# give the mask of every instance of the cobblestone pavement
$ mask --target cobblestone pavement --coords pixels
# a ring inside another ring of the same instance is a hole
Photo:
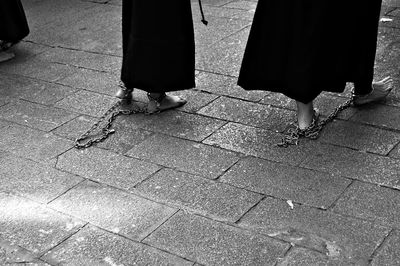
[[[400,265],[400,0],[384,0],[377,55],[376,74],[378,78],[391,74],[395,78],[396,87],[385,102],[364,108],[350,108],[325,129],[317,141],[303,142],[301,146],[284,149],[275,146],[287,124],[294,119],[294,104],[284,97],[268,92],[245,92],[235,84],[256,1],[208,0],[204,3],[209,26],[201,25],[197,1],[193,2],[197,50],[197,89],[177,93],[189,98],[189,103],[180,109],[153,116],[135,115],[118,117],[115,125],[116,133],[102,144],[83,150],[73,148],[73,140],[92,125],[116,100],[113,96],[117,88],[121,59],[120,0],[23,0],[32,33],[13,50],[18,55],[15,59],[0,65],[0,265],[312,265]],[[318,107],[325,115],[349,96],[348,92],[342,95],[324,94],[318,101]],[[145,93],[135,92],[135,99],[145,102]]]

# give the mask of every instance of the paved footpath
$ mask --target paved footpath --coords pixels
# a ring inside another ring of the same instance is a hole
[[[284,97],[268,92],[245,92],[235,84],[256,4],[255,0],[204,0],[209,27],[201,24],[197,1],[193,2],[197,48],[196,65],[197,89],[179,92],[189,99],[189,103],[180,109],[153,116],[135,115],[119,117],[115,124],[116,133],[102,144],[83,150],[73,148],[74,139],[88,128],[114,103],[121,62],[121,0],[23,0],[31,30],[31,34],[13,50],[18,55],[15,59],[0,65],[0,265],[305,265],[400,265],[400,0],[384,0],[377,53],[376,77],[391,75],[396,79],[396,87],[385,102],[364,108],[350,108],[324,130],[318,141],[303,141],[301,146],[284,149],[273,146],[280,140],[281,133],[294,118],[294,104]],[[342,95],[324,94],[318,101],[318,107],[325,115],[350,96],[348,92]],[[135,92],[134,98],[143,104],[146,100],[144,92]]]

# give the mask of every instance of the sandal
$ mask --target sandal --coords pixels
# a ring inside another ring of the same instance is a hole
[[[188,102],[184,99],[178,96],[170,96],[164,93],[160,94],[160,96],[156,97],[152,96],[151,93],[147,93],[147,94],[149,101],[146,112],[148,114],[153,114],[172,109],[180,107],[187,103]]]

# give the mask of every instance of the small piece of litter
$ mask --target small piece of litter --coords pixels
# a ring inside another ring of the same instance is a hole
[[[394,20],[390,18],[382,18],[381,17],[380,22],[391,22]]]
[[[294,209],[294,205],[292,201],[293,200],[287,200],[287,204],[289,205],[291,209]]]

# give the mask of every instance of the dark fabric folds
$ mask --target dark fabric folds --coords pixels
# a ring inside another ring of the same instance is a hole
[[[21,40],[29,34],[29,29],[27,21],[23,7],[20,0],[0,0],[0,40],[11,42],[17,42]]]
[[[121,74],[121,79],[127,88],[135,88],[142,89],[149,92],[161,92],[179,90],[193,88],[195,85],[195,78],[194,74],[195,62],[194,32],[190,0],[163,1],[151,0],[123,0],[122,13],[123,59]]]
[[[359,93],[368,92],[373,78],[373,74],[379,17],[382,0],[371,0],[367,1],[355,0],[345,2],[341,0],[333,1],[309,0],[259,0],[243,60],[238,82],[240,86],[247,90],[264,90],[280,92],[293,99],[306,103],[310,102],[323,91],[340,92],[344,90],[346,82],[354,82]]]

